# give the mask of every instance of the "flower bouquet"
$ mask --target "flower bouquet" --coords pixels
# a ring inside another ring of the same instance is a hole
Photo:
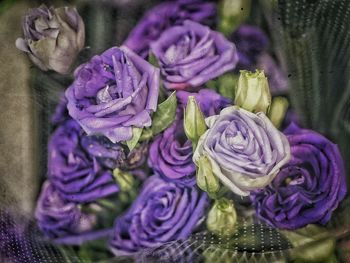
[[[76,66],[79,52],[84,52],[85,30],[83,19],[74,7],[62,7],[58,8],[43,6],[29,10],[23,20],[23,38],[18,38],[15,45],[28,55],[32,62],[47,74],[72,76],[63,93],[50,120],[53,129],[47,144],[47,175],[36,204],[35,219],[44,239],[54,244],[69,256],[71,252],[84,263],[115,257],[145,262],[232,262],[236,260],[255,262],[336,262],[335,243],[340,233],[332,233],[330,225],[332,215],[346,195],[346,180],[343,160],[337,145],[317,131],[304,127],[290,105],[286,70],[277,54],[272,52],[269,36],[250,20],[251,1],[222,1],[178,0],[163,2],[148,9],[122,43],[85,59],[81,65]]]

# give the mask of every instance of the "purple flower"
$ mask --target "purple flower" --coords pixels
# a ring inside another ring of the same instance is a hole
[[[227,40],[221,33],[209,30],[210,28],[192,21],[187,20],[180,26],[174,26],[163,32],[159,39],[151,44],[151,48],[153,53],[157,58],[161,68],[161,72],[164,78],[164,84],[166,88],[180,90],[192,88],[197,88],[206,82],[217,77],[230,70],[234,69],[238,61],[238,57],[235,45]]]
[[[50,119],[52,124],[54,125],[58,125],[62,123],[68,119],[70,119],[67,108],[67,100],[64,94],[64,92],[60,97],[53,114]]]
[[[193,93],[185,91],[179,91],[177,92],[177,96],[179,104],[179,107],[184,108],[186,107],[188,101],[188,97],[193,95],[195,99],[205,117],[207,117],[218,114],[224,108],[230,105],[231,104],[231,100],[227,98],[222,96],[214,91],[209,89],[200,89],[197,93]]]
[[[192,20],[204,24],[211,25],[215,22],[216,12],[215,4],[211,3],[204,3],[196,0],[186,4],[184,1],[171,2],[167,2],[160,4],[149,10],[141,20],[131,32],[126,40],[124,44],[142,57],[147,57],[149,52],[149,47],[150,43],[158,39],[163,31],[174,25],[182,24],[183,21],[188,20]]]
[[[132,128],[137,127],[141,128],[151,126],[151,113],[156,110],[158,97],[159,85],[159,70],[125,47],[120,48],[114,47],[107,50],[101,55],[93,57],[90,62],[82,65],[75,71],[75,79],[72,85],[67,89],[66,94],[68,101],[68,110],[73,119],[77,120],[88,135],[93,134],[101,134],[109,138],[112,142],[127,141],[132,138]]]
[[[96,217],[94,215],[84,214],[75,203],[72,203],[63,199],[53,185],[48,180],[43,185],[41,194],[40,194],[35,212],[35,217],[38,223],[39,228],[50,238],[54,239],[81,234],[90,231],[93,227],[96,221]]]
[[[242,25],[233,33],[231,39],[236,46],[238,54],[239,59],[238,63],[237,68],[238,69],[254,70],[259,56],[263,51],[267,49],[268,45],[268,38],[261,29],[255,26],[247,25]]]
[[[270,55],[266,53],[264,53],[259,56],[256,67],[261,69],[264,70],[265,74],[267,75],[269,84],[270,90],[273,95],[285,94],[288,90],[288,84],[287,77],[285,73],[282,69]]]
[[[84,47],[85,35],[85,31],[84,24],[76,9],[71,7],[53,8],[47,8],[44,4],[38,8],[31,9],[25,16],[23,22],[23,27],[24,39],[19,37],[16,41],[17,48],[27,53],[32,61],[34,63],[41,69],[45,71],[51,69],[63,74],[68,72],[79,52]]]
[[[177,95],[179,103],[179,108],[177,114],[177,118],[174,123],[155,139],[150,147],[149,160],[149,165],[154,171],[165,179],[180,183],[187,185],[191,185],[195,184],[195,175],[196,167],[192,160],[192,144],[186,137],[183,126],[183,109],[187,104],[188,96],[194,96],[201,110],[206,117],[216,114],[230,103],[230,100],[223,97],[211,90],[206,89],[202,89],[197,93],[192,93],[183,91],[179,91]]]
[[[178,116],[174,123],[155,139],[150,148],[149,161],[149,166],[157,173],[166,179],[173,181],[178,181],[181,183],[188,185],[195,185],[195,177],[196,167],[192,160],[192,143],[186,137],[183,127],[183,119]]]
[[[293,230],[310,224],[317,223],[325,224],[330,220],[332,212],[336,209],[340,201],[345,197],[346,191],[346,182],[344,170],[344,165],[338,147],[323,136],[311,130],[301,129],[292,123],[285,131],[291,146],[292,159],[280,171],[276,177],[269,186],[253,193],[251,197],[256,209],[257,215],[272,225],[280,228]]]
[[[48,150],[49,154],[48,159],[48,175],[53,184],[65,199],[74,202],[89,202],[115,193],[119,190],[113,179],[111,172],[103,167],[103,163],[107,163],[109,159],[116,161],[120,156],[120,146],[116,145],[108,149],[101,144],[97,143],[92,144],[86,143],[92,140],[84,134],[78,123],[73,120],[68,120],[58,127],[52,135],[49,142]],[[87,151],[83,146],[89,146]]]
[[[213,174],[219,178],[221,182],[225,185],[233,192],[239,195],[246,196],[252,191],[264,187],[270,183],[272,179],[276,176],[280,168],[290,160],[290,151],[289,144],[285,136],[275,128],[269,119],[262,112],[254,114],[236,106],[232,106],[222,110],[219,115],[211,116],[205,120],[209,129],[201,136],[194,154],[193,159],[198,165],[200,158],[205,157],[209,160]]]
[[[116,220],[114,228],[114,234],[110,244],[110,248],[115,255],[123,255],[133,253],[143,248],[154,247],[170,241],[187,238],[193,231],[204,215],[205,210],[208,201],[205,193],[201,192],[195,187],[180,187],[173,183],[164,181],[159,176],[153,175],[146,181],[140,194],[126,214]]]

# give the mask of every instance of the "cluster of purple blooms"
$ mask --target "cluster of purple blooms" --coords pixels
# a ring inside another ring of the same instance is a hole
[[[81,208],[85,205],[112,196],[118,196],[120,188],[113,176],[113,170],[117,168],[132,174],[146,165],[153,173],[145,179],[141,190],[129,209],[116,219],[110,243],[111,250],[118,256],[133,253],[143,248],[152,247],[174,240],[186,238],[196,229],[205,217],[209,204],[208,195],[196,186],[196,158],[205,153],[221,183],[237,194],[250,196],[258,216],[270,224],[283,229],[295,229],[311,223],[326,223],[346,193],[344,170],[338,147],[318,133],[292,125],[282,133],[275,128],[263,113],[256,114],[232,107],[233,102],[207,87],[207,82],[215,79],[228,72],[237,72],[242,69],[264,68],[273,94],[283,93],[286,88],[285,75],[268,52],[268,38],[260,29],[249,25],[242,25],[228,38],[213,30],[216,17],[216,6],[213,2],[195,1],[173,1],[160,4],[149,11],[134,29],[121,47],[112,47],[75,70],[73,83],[69,86],[52,120],[55,126],[48,148],[48,180],[44,183],[36,211],[36,217],[40,228],[49,238],[56,239],[90,233],[96,225],[96,217]],[[171,125],[146,143],[139,144],[132,151],[126,147],[125,142],[133,138],[135,128],[152,128],[152,117],[157,108],[161,83],[167,96],[175,89],[178,102],[175,119]],[[189,96],[194,96],[207,122],[209,129],[202,137],[195,152],[184,131],[184,112]],[[157,60],[156,67],[146,60],[151,53]]]

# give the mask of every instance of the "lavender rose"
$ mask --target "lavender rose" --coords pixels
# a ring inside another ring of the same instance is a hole
[[[252,201],[256,208],[257,215],[275,227],[293,230],[310,224],[317,223],[325,224],[330,220],[332,212],[336,209],[340,201],[345,197],[346,191],[346,181],[343,161],[337,146],[321,135],[311,130],[301,129],[293,123],[285,131],[291,146],[292,159],[283,167],[275,178],[268,187],[255,192],[251,195]]]
[[[126,214],[116,220],[114,228],[114,234],[110,244],[110,248],[115,255],[124,255],[133,253],[143,248],[154,247],[170,241],[186,238],[190,235],[203,216],[207,205],[207,197],[205,193],[201,192],[196,187],[179,187],[173,183],[164,181],[159,176],[153,175],[146,181],[140,194]]]
[[[193,0],[188,3],[185,1],[167,2],[160,4],[149,10],[141,20],[131,32],[124,43],[124,45],[128,47],[138,54],[143,57],[147,57],[149,52],[149,47],[150,43],[158,39],[163,31],[174,25],[182,24],[183,21],[188,20],[196,21],[196,22],[208,25],[213,25],[215,21],[216,11],[215,3],[205,3],[201,1]]]
[[[229,42],[221,33],[209,30],[210,28],[192,21],[187,20],[180,26],[174,26],[163,32],[159,39],[151,44],[151,48],[153,53],[157,58],[160,65],[166,88],[180,90],[198,87],[208,81],[219,76],[228,71],[234,68],[238,60],[237,52],[234,44]]]
[[[70,202],[61,197],[59,193],[49,181],[46,181],[43,186],[37,204],[35,215],[39,227],[48,237],[53,239],[77,235],[90,231],[93,227],[96,221],[95,215],[85,214],[83,213],[76,204]]]
[[[79,52],[84,47],[85,35],[85,30],[83,21],[75,8],[70,7],[52,8],[47,8],[44,4],[38,8],[31,9],[25,16],[23,22],[23,27],[24,39],[19,37],[16,41],[17,48],[27,53],[32,61],[41,69],[46,71],[50,69],[58,72],[64,74],[68,72]]]
[[[230,190],[239,195],[245,196],[249,195],[250,191],[262,188],[269,184],[279,171],[281,167],[289,161],[290,157],[290,149],[289,144],[285,136],[275,128],[265,114],[261,113],[255,114],[234,106],[223,109],[219,115],[209,117],[205,120],[209,128],[201,137],[199,141],[193,157],[194,162],[198,165],[201,157],[206,157],[209,161],[213,172]]]
[[[82,65],[75,71],[75,79],[72,85],[67,89],[66,94],[68,101],[68,108],[70,116],[78,122],[88,135],[93,134],[101,134],[109,138],[112,142],[127,141],[133,137],[132,128],[137,127],[141,128],[151,126],[151,113],[156,110],[158,97],[159,85],[159,70],[134,53],[126,47],[118,48],[114,47],[107,50],[101,55],[93,57],[90,62]]]
[[[216,114],[230,103],[230,100],[223,97],[211,90],[203,89],[196,93],[192,93],[183,91],[179,91],[177,94],[179,105],[176,121],[160,135],[156,138],[150,147],[149,160],[149,165],[155,172],[159,174],[165,179],[173,181],[187,185],[191,185],[195,184],[195,175],[196,167],[192,160],[193,153],[192,150],[192,143],[185,136],[183,124],[183,108],[186,106],[189,96],[194,96],[202,112],[206,117]]]
[[[113,179],[111,172],[103,167],[103,163],[108,163],[109,158],[114,161],[118,160],[120,153],[120,146],[116,145],[108,149],[104,147],[97,140],[94,146],[96,155],[91,154],[92,148],[89,147],[90,153],[82,146],[86,144],[84,138],[89,140],[92,138],[86,138],[78,123],[73,120],[68,120],[58,127],[52,135],[49,142],[48,150],[49,154],[48,159],[48,175],[53,184],[61,194],[64,199],[75,202],[89,202],[118,192],[118,188]]]

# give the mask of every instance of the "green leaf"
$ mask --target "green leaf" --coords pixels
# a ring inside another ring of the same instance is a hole
[[[148,58],[148,62],[154,66],[158,68],[159,68],[159,64],[157,59],[155,55],[151,52],[150,51]]]
[[[134,149],[138,142],[141,136],[143,128],[133,127],[133,135],[132,139],[126,142],[127,145],[130,151],[132,151]]]
[[[153,135],[155,135],[161,132],[165,129],[170,126],[170,125],[175,119],[177,103],[176,92],[174,91],[165,101],[159,104],[156,111],[153,116],[152,125],[152,127],[151,127]]]
[[[298,230],[292,231],[287,231],[285,230],[281,231],[288,239],[292,244],[294,248],[291,252],[291,258],[296,262],[329,262],[333,255],[335,247],[335,240],[328,231],[324,228],[314,225],[309,225],[304,228]]]

